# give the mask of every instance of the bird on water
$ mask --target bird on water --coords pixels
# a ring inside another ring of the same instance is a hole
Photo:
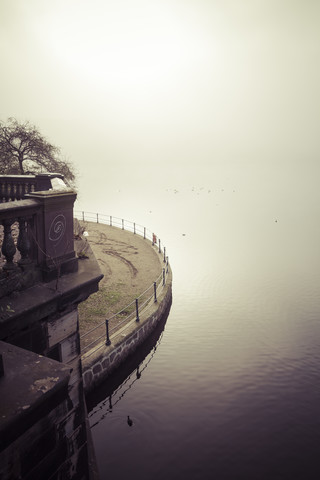
[[[129,415],[127,417],[127,422],[130,427],[133,425],[133,422]]]

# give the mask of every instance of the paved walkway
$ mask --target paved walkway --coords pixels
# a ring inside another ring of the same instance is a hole
[[[84,303],[79,305],[80,331],[80,336],[87,332],[100,323],[125,307],[147,289],[161,276],[163,265],[163,256],[158,253],[158,247],[153,245],[150,241],[138,235],[116,227],[90,222],[80,222],[88,233],[87,239],[104,275],[99,285],[99,292],[93,295]],[[105,325],[80,340],[82,349],[97,337],[105,333]],[[110,322],[110,331],[115,330],[122,319],[117,317]],[[147,294],[152,296],[152,288]],[[134,304],[131,308],[135,308]]]

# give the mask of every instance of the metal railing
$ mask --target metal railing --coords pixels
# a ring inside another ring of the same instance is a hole
[[[154,233],[142,226],[133,222],[116,217],[96,213],[80,211],[74,211],[74,216],[79,220],[100,223],[130,231],[135,234],[141,235],[145,239],[149,239],[154,247],[156,244],[159,254],[163,254],[164,266],[160,275],[147,289],[131,302],[120,310],[80,336],[81,340],[96,331],[97,337],[82,348],[82,357],[87,358],[105,345],[110,345],[114,337],[122,334],[135,323],[140,321],[140,315],[147,312],[157,301],[158,297],[165,286],[169,270],[168,256],[166,254],[166,248],[161,249],[161,242]],[[111,320],[118,320],[117,325],[110,329],[110,324]]]
[[[87,221],[91,222],[104,224],[115,227],[132,232],[141,236],[145,239],[149,239],[153,245],[157,244],[159,253],[163,252],[164,256],[164,261],[166,261],[166,257],[165,246],[162,250],[162,244],[160,239],[152,232],[145,227],[141,225],[131,221],[122,218],[104,214],[98,213],[79,211],[75,210],[74,215],[78,220]]]

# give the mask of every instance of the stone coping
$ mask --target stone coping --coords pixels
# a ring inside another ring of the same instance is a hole
[[[67,365],[1,341],[0,342],[0,353],[3,359],[4,374],[0,379],[1,412],[0,419],[0,450],[4,449],[38,420],[50,412],[66,397],[71,370]]]

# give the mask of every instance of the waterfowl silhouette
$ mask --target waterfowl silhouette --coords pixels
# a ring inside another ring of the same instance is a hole
[[[127,417],[127,422],[130,427],[133,425],[133,422],[129,415]]]

